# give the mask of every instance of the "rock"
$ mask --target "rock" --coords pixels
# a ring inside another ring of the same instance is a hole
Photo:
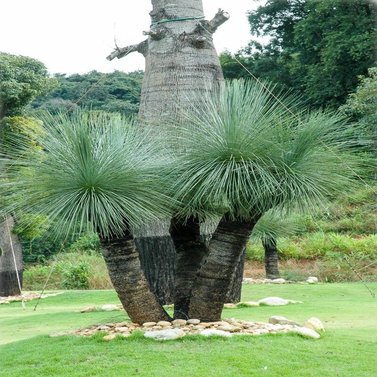
[[[240,328],[236,326],[229,324],[227,325],[223,325],[218,327],[217,329],[220,330],[232,333],[235,332],[240,331]]]
[[[122,327],[117,327],[116,326],[115,331],[123,333],[125,332],[129,332],[129,328],[124,326],[120,326]]]
[[[317,317],[312,317],[305,322],[304,327],[311,329],[318,332],[319,331],[325,331],[324,326],[320,319],[316,318]]]
[[[289,300],[277,297],[268,297],[258,301],[260,305],[271,306],[281,306],[290,304],[301,303],[303,303],[299,301]]]
[[[224,303],[224,308],[231,309],[237,308],[237,304],[231,303],[226,303],[225,305]]]
[[[313,276],[309,277],[308,277],[306,281],[307,283],[311,284],[315,284],[319,282],[319,281],[317,277],[311,277]]]
[[[155,322],[146,322],[141,325],[145,328],[149,328],[157,325],[157,323]]]
[[[187,324],[196,325],[198,325],[201,321],[198,319],[189,319],[188,321],[187,319]]]
[[[158,323],[157,321],[157,326],[165,327],[169,327],[171,326],[171,322],[165,321],[159,321]]]
[[[105,336],[104,335],[103,340],[108,341],[110,341],[114,339],[117,335],[115,334],[110,334]]]
[[[303,327],[294,327],[290,332],[296,333],[304,337],[316,339],[320,339],[320,335],[315,331],[309,328]]]
[[[201,322],[200,325],[205,328],[208,328],[213,326],[211,322]]]
[[[97,310],[95,306],[87,306],[80,310],[81,313],[84,313],[93,312]]]
[[[263,329],[264,328],[260,329],[257,329],[253,330],[252,335],[259,335],[268,334],[269,332],[269,330],[267,329]]]
[[[277,316],[277,315],[275,316],[271,316],[269,319],[269,323],[272,324],[289,325],[294,325],[298,326],[298,323],[297,323],[286,318],[282,316]]]
[[[101,307],[101,310],[108,312],[115,311],[119,311],[120,309],[117,305],[113,304],[106,304]]]
[[[232,335],[232,334],[228,332],[222,330],[214,329],[204,329],[206,330],[202,330],[199,334],[205,336],[214,336],[231,337]]]
[[[106,331],[110,329],[110,327],[105,325],[101,325],[97,327],[97,330],[100,331]]]
[[[182,319],[177,319],[172,321],[172,325],[175,327],[179,327],[184,326],[186,325],[187,321]]]
[[[147,331],[144,333],[144,337],[153,339],[158,340],[173,340],[178,339],[186,335],[184,331],[180,329],[174,328],[176,329],[170,329],[154,331]]]
[[[255,307],[256,307],[260,306],[259,302],[252,301],[248,301],[246,302],[241,302],[237,305],[240,306]]]
[[[282,278],[275,278],[277,279],[273,279],[271,282],[274,284],[282,284],[286,283],[286,280]]]

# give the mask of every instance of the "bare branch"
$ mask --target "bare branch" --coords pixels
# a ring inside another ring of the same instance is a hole
[[[208,21],[203,21],[206,22],[205,28],[211,33],[213,34],[217,29],[220,26],[230,18],[230,14],[221,9],[219,9],[215,16],[214,16],[212,20]]]
[[[138,52],[144,55],[145,56],[147,52],[148,45],[148,41],[144,40],[138,44],[126,46],[127,47],[119,48],[117,45],[115,49],[108,57],[107,55],[106,59],[110,61],[116,58],[120,59],[124,57],[133,52]]]
[[[164,27],[158,27],[153,30],[148,31],[144,31],[143,34],[151,37],[151,39],[156,40],[160,40],[164,38],[167,33],[167,29]]]

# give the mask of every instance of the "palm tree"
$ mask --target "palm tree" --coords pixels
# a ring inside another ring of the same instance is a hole
[[[233,81],[222,86],[215,96],[203,95],[203,102],[186,114],[186,123],[169,130],[171,144],[176,154],[176,159],[172,191],[175,197],[182,205],[176,211],[178,218],[195,218],[203,222],[211,212],[222,216],[209,244],[208,253],[197,272],[191,292],[188,317],[212,321],[220,319],[227,290],[237,263],[255,225],[264,214],[272,208],[305,210],[321,204],[327,197],[350,186],[352,182],[355,159],[347,149],[352,141],[348,139],[344,120],[338,114],[321,111],[310,113],[300,110],[290,98],[276,99],[265,86],[252,82]],[[294,113],[288,107],[294,107]]]
[[[171,199],[164,194],[164,183],[160,175],[164,159],[146,131],[139,130],[120,118],[103,114],[77,113],[71,116],[45,116],[44,136],[35,136],[40,148],[34,155],[23,155],[21,145],[17,154],[9,163],[18,165],[20,169],[11,169],[4,190],[8,195],[16,193],[17,197],[11,210],[20,210],[48,215],[55,227],[52,231],[69,236],[74,226],[83,231],[89,228],[98,232],[112,283],[125,309],[133,322],[142,323],[148,321],[155,321],[169,318],[150,289],[140,265],[139,256],[134,242],[133,231],[147,221],[170,215],[168,210]]]

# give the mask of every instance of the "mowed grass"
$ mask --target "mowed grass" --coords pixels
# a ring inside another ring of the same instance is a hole
[[[177,376],[188,377],[227,376],[231,377],[246,376],[261,376],[334,377],[338,376],[367,377],[377,376],[377,298],[373,297],[362,284],[348,283],[347,284],[291,285],[245,285],[243,291],[243,301],[256,300],[272,295],[304,302],[300,304],[278,307],[265,307],[230,309],[224,310],[223,317],[233,317],[256,321],[267,321],[271,315],[282,315],[301,323],[312,316],[319,317],[324,323],[327,330],[320,340],[305,339],[291,334],[261,336],[257,337],[235,336],[229,339],[219,338],[186,337],[180,340],[161,343],[144,338],[138,333],[127,339],[118,338],[110,342],[103,341],[101,336],[83,338],[71,336],[49,337],[48,334],[98,323],[122,321],[127,318],[124,312],[107,312],[79,313],[79,309],[87,305],[99,306],[106,303],[119,303],[114,291],[68,291],[61,295],[41,300],[37,309],[33,311],[35,301],[27,303],[27,310],[22,310],[20,303],[0,306],[0,377],[57,376],[83,377],[88,376],[141,376],[162,377]],[[375,283],[368,286],[376,293],[377,287]]]

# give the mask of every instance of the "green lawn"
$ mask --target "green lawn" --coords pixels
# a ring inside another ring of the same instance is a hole
[[[360,284],[301,285],[245,285],[243,300],[255,300],[269,296],[274,296],[303,301],[301,304],[278,307],[265,307],[230,309],[224,311],[223,316],[266,322],[271,315],[282,315],[300,322],[317,315],[324,323],[327,330],[320,340],[310,340],[291,334],[254,337],[238,336],[230,339],[216,338],[187,337],[177,341],[161,343],[146,339],[136,334],[130,338],[104,342],[101,337],[81,338],[71,336],[49,337],[49,333],[100,323],[122,321],[127,317],[123,312],[98,312],[81,314],[77,311],[84,306],[118,302],[113,291],[68,291],[62,295],[41,300],[37,311],[33,312],[34,302],[28,302],[26,310],[22,310],[20,303],[0,306],[0,377],[68,376],[72,377],[97,376],[110,377],[114,376],[191,377],[224,376],[228,377],[249,376],[261,376],[334,377],[338,376],[367,377],[377,376],[377,300]],[[370,284],[372,291],[377,292],[377,283]]]

